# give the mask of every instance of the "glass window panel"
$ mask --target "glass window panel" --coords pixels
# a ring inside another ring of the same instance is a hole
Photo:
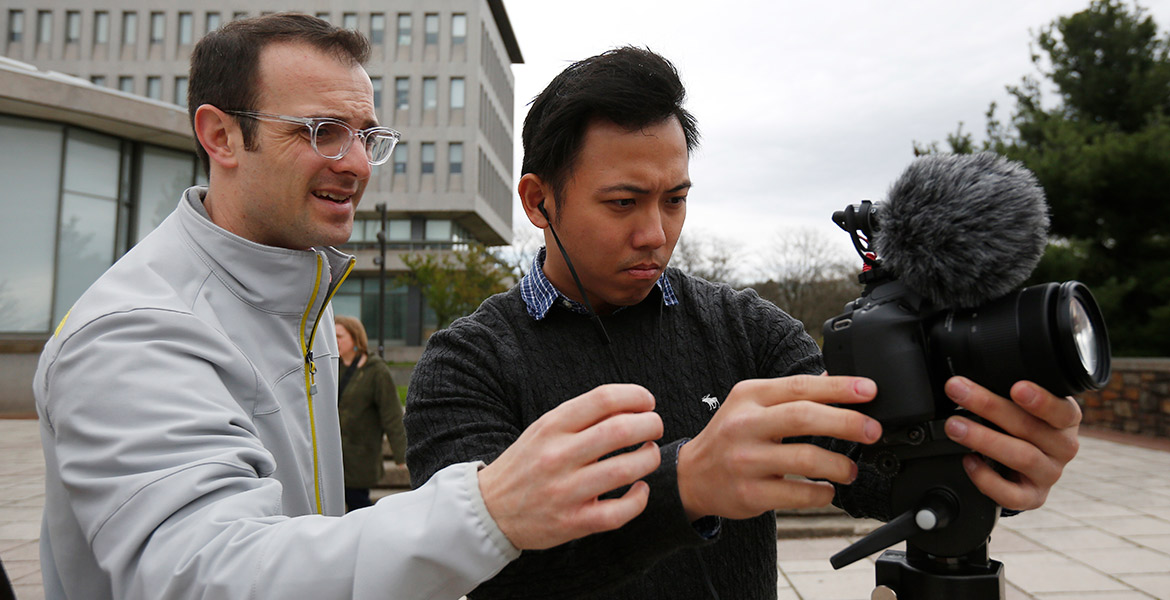
[[[206,32],[210,32],[218,29],[222,22],[222,18],[220,12],[208,12],[206,15]]]
[[[24,22],[22,10],[9,10],[9,17],[8,40],[11,42],[21,42],[23,38]]]
[[[381,109],[382,105],[383,87],[383,78],[374,76],[376,77],[371,77],[371,81],[373,89],[374,104],[376,109]]]
[[[435,143],[426,142],[421,144],[421,172],[425,174],[434,172],[435,154]]]
[[[467,18],[465,14],[452,14],[452,44],[462,44],[466,42],[467,24]]]
[[[409,78],[400,77],[395,79],[396,95],[396,109],[401,110],[405,110],[409,109],[409,90],[410,92]]]
[[[357,30],[358,26],[358,18],[356,13],[343,13],[343,28],[351,30]]]
[[[105,87],[106,85],[106,77],[102,75],[94,75],[90,77],[90,81],[96,86]]]
[[[66,168],[64,180],[64,190],[114,200],[118,198],[120,158],[120,144],[117,138],[74,128],[70,131],[66,148]]]
[[[409,219],[390,219],[388,225],[389,235],[388,239],[395,241],[407,241],[411,239],[411,223]]]
[[[193,14],[189,12],[181,12],[179,15],[179,44],[188,45],[192,43],[194,26]]]
[[[465,107],[465,82],[464,78],[459,77],[451,79],[450,102],[450,107],[453,109],[461,109]]]
[[[439,27],[439,16],[436,14],[426,14],[424,21],[425,43],[429,45],[438,43]]]
[[[149,146],[143,146],[139,185],[139,199],[135,213],[136,226],[133,240],[136,244],[160,224],[175,208],[183,192],[193,184],[195,164],[189,153]]]
[[[187,102],[188,78],[180,76],[175,78],[174,83],[174,104],[181,106],[186,106]]]
[[[38,11],[37,16],[37,27],[38,25],[37,41],[41,43],[47,43],[51,42],[52,23],[52,13],[49,11]]]
[[[247,17],[247,12],[243,11],[234,11],[232,18],[233,21],[242,19]]]
[[[356,295],[342,294],[338,292],[331,301],[335,315],[339,315],[352,316],[356,318],[360,318],[362,304],[360,295]]]
[[[385,15],[380,13],[372,13],[370,19],[370,40],[371,44],[380,45],[384,43],[385,21]]]
[[[106,11],[95,11],[94,32],[94,40],[95,44],[106,44],[109,40],[109,13]]]
[[[412,39],[411,34],[412,22],[412,18],[410,14],[398,14],[397,21],[397,35],[398,45],[403,45],[410,46]]]
[[[158,43],[163,41],[165,34],[165,15],[161,12],[151,12],[151,36],[150,38],[152,43]]]
[[[406,173],[407,169],[408,155],[408,144],[405,142],[400,142],[395,148],[393,157],[394,169],[394,173],[399,174]]]
[[[427,219],[425,229],[425,239],[428,241],[450,241],[452,238],[452,224],[450,220],[433,220]]]
[[[162,88],[161,87],[161,77],[157,76],[147,76],[147,91],[146,93],[147,97],[158,100],[161,99]]]
[[[327,22],[330,22],[331,18],[331,14],[328,12],[317,12],[315,16],[318,18]]]
[[[136,31],[137,21],[137,14],[134,12],[127,11],[123,13],[123,20],[122,43],[125,45],[132,45],[136,43],[137,35]]]
[[[426,110],[435,109],[437,106],[437,79],[432,77],[425,77],[423,80],[423,109]]]
[[[58,249],[58,254],[53,323],[59,322],[84,291],[112,264],[114,256],[114,239],[117,211],[116,201],[66,192],[63,197]],[[71,168],[67,160],[66,171]]]
[[[119,90],[125,92],[130,93],[134,93],[134,87],[133,78],[130,76],[120,76],[118,86]]]
[[[451,143],[449,146],[449,172],[452,174],[458,174],[462,173],[463,159],[463,143]]]
[[[80,38],[81,26],[81,15],[80,11],[67,11],[66,16],[66,41],[74,43],[78,42]]]
[[[9,152],[0,163],[0,175],[6,197],[19,198],[19,202],[6,202],[4,218],[0,219],[0,254],[10,258],[0,270],[0,332],[45,332],[50,330],[53,263],[58,204],[58,188],[45,182],[60,182],[61,147],[63,138],[62,127],[35,121],[23,121],[0,116],[0,148],[20,148],[20,152]]]

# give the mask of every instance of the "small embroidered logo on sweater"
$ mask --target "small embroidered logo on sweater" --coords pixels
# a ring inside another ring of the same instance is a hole
[[[714,411],[718,408],[719,404],[719,400],[715,398],[709,394],[700,399],[705,404],[709,410]]]

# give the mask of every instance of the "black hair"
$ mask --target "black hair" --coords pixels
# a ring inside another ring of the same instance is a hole
[[[193,49],[190,60],[188,103],[189,118],[193,128],[196,109],[207,103],[223,110],[253,111],[259,92],[257,85],[260,55],[265,46],[273,42],[303,43],[358,65],[365,63],[370,53],[369,41],[360,33],[336,27],[321,19],[305,14],[286,12],[231,21],[202,38]],[[241,119],[240,123],[245,149],[254,149],[255,123],[250,119]],[[209,173],[209,156],[197,140],[196,149],[205,171]]]
[[[699,134],[695,118],[682,107],[686,93],[675,66],[663,57],[647,49],[625,46],[573,63],[559,74],[533,101],[524,122],[522,137],[524,153],[521,174],[534,173],[553,188],[555,200],[561,198],[583,144],[587,126],[595,119],[605,119],[631,131],[657,124],[674,116],[682,126],[688,153],[698,146]]]

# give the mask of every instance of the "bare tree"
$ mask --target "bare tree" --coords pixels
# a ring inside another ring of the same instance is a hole
[[[522,278],[531,268],[534,258],[544,244],[544,240],[541,230],[534,227],[526,221],[514,228],[512,244],[508,246],[493,247],[491,251],[493,255],[506,264],[518,275],[517,279]]]
[[[739,268],[742,261],[741,246],[738,242],[700,230],[687,229],[680,237],[673,252],[670,264],[689,274],[709,281],[726,283],[735,286],[739,279]]]
[[[761,296],[771,301],[804,324],[806,331],[820,341],[824,321],[840,313],[846,303],[858,297],[862,288],[856,279],[857,267],[844,259],[838,258],[831,241],[815,229],[803,228],[783,232],[771,243],[770,250],[758,262],[760,282],[752,285]]]

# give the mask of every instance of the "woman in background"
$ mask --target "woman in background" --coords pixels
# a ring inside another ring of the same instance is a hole
[[[338,405],[343,454],[345,497],[348,512],[371,505],[370,488],[376,486],[384,474],[382,435],[386,435],[389,440],[395,462],[400,465],[404,463],[407,443],[403,423],[403,411],[390,370],[384,361],[368,356],[368,337],[362,324],[358,319],[348,316],[335,316],[336,334],[340,356]]]

